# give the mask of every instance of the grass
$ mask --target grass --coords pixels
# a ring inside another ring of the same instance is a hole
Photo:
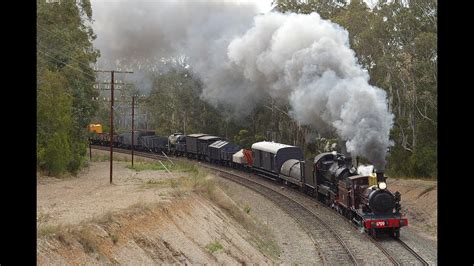
[[[60,234],[63,233],[64,229],[65,229],[63,225],[45,225],[43,226],[39,226],[37,233],[39,237],[46,237],[55,236]]]
[[[200,168],[191,163],[185,162],[176,162],[173,164],[163,161],[163,163],[173,175],[176,178],[172,178],[157,180],[149,180],[144,183],[141,188],[158,188],[169,187],[173,189],[170,195],[177,197],[181,197],[191,192],[206,196],[210,198],[215,188],[215,182],[207,170]],[[133,168],[130,166],[126,166],[137,171],[149,170],[164,170],[164,167],[158,162],[147,162],[145,163],[136,164]]]
[[[109,211],[104,214],[100,216],[92,217],[94,218],[90,219],[90,222],[96,224],[103,226],[113,222],[114,220],[113,213],[110,211]]]
[[[73,234],[81,245],[86,253],[93,253],[97,251],[98,249],[95,239],[97,238],[93,232],[87,227],[83,227],[78,230],[75,230],[72,232]]]
[[[412,180],[416,180],[433,181],[437,181],[437,178],[433,177],[422,177],[404,176],[387,176],[387,178],[394,179]]]
[[[133,170],[138,171],[136,172],[147,170],[154,170],[156,171],[170,169],[172,166],[173,165],[169,162],[161,162],[164,164],[162,164],[158,162],[135,162],[133,168],[131,165],[127,165],[126,167]]]
[[[93,154],[92,157],[91,161],[94,162],[102,162],[109,161],[110,155],[108,154]],[[131,162],[131,157],[128,156],[130,155],[126,155],[115,153],[114,153],[113,157],[113,161],[127,162]],[[138,157],[135,157],[134,159],[134,163],[146,162],[146,159]],[[88,155],[87,158],[89,158]]]
[[[126,167],[133,170],[137,171],[151,170],[155,170],[159,171],[168,169],[171,172],[178,172],[196,174],[198,173],[198,167],[192,163],[179,161],[172,163],[166,160],[162,160],[161,163],[158,161],[151,162],[141,161],[137,161],[134,166],[128,165]]]
[[[249,206],[245,206],[244,209],[244,213],[245,211],[248,215],[250,213],[251,209]]]
[[[223,249],[223,246],[216,240],[212,242],[205,246],[207,247],[205,247],[211,254],[213,253]]]

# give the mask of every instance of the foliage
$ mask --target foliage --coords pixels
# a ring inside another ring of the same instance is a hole
[[[223,247],[220,243],[220,242],[216,240],[212,242],[207,245],[206,244],[206,249],[210,250],[208,251],[212,253],[213,253],[223,249]]]
[[[60,74],[46,70],[42,76],[45,82],[39,86],[38,91],[37,122],[38,122],[37,131],[37,139],[38,165],[41,169],[45,169],[48,175],[56,175],[65,172],[71,155],[70,142],[70,129],[72,126],[71,112],[72,98],[70,94],[63,90],[62,86],[66,79]],[[55,112],[48,112],[51,108],[55,108]]]
[[[48,2],[37,0],[37,24],[38,28],[37,43],[37,147],[37,165],[40,170],[52,175],[58,175],[67,171],[76,174],[83,164],[86,153],[87,143],[87,127],[97,108],[96,104],[91,101],[92,97],[96,97],[97,93],[93,88],[95,76],[90,64],[95,62],[100,53],[92,47],[92,41],[95,37],[90,26],[92,12],[89,0]]]
[[[166,73],[162,73],[154,76],[152,89],[150,94],[145,103],[147,111],[150,115],[150,121],[151,127],[156,129],[156,133],[162,135],[169,135],[173,133],[180,132],[185,134],[202,132],[224,136],[228,135],[233,126],[230,121],[226,121],[216,108],[210,105],[199,98],[202,88],[202,83],[185,68],[179,66]]]

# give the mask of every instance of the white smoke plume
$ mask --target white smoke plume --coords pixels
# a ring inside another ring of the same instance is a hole
[[[259,13],[254,5],[229,2],[220,3],[184,2],[165,2],[157,6],[148,6],[146,1],[140,5],[129,5],[129,12],[117,12],[123,6],[107,7],[116,11],[101,26],[108,23],[116,25],[112,34],[97,32],[99,42],[115,44],[106,46],[106,55],[143,60],[153,58],[185,55],[192,69],[203,82],[204,86],[201,98],[213,104],[223,104],[234,109],[237,115],[247,115],[265,95],[291,103],[292,116],[301,123],[314,126],[318,131],[325,131],[329,128],[334,129],[340,138],[346,142],[346,150],[353,156],[361,156],[370,160],[378,170],[383,170],[388,147],[393,145],[389,139],[389,134],[393,124],[393,115],[388,110],[386,93],[381,89],[370,85],[368,73],[358,64],[354,51],[350,49],[348,32],[337,24],[321,19],[317,12],[307,15],[301,14]],[[129,35],[128,39],[118,38]]]
[[[235,106],[245,106],[245,101],[249,96],[258,98],[264,93],[269,93],[272,97],[288,99],[292,108],[292,116],[301,123],[314,126],[318,129],[329,127],[335,128],[338,136],[346,142],[346,150],[353,156],[363,156],[375,164],[377,168],[383,171],[387,149],[390,145],[389,134],[393,124],[393,115],[388,110],[386,93],[382,89],[369,85],[369,76],[358,63],[354,51],[349,48],[348,32],[335,23],[322,19],[315,12],[309,15],[271,13],[257,16],[254,25],[244,34],[232,40],[226,48],[232,74],[239,73],[244,84],[252,83],[251,90],[238,90],[224,86],[217,88],[211,83],[204,89],[203,98],[225,100],[227,95],[238,93],[243,101],[234,102]],[[221,74],[228,75],[225,67]]]

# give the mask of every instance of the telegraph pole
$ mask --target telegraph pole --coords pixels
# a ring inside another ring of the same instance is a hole
[[[135,105],[134,107],[135,101],[135,96],[132,96],[132,169],[134,165],[134,113]]]
[[[127,71],[107,70],[95,70],[95,72],[110,72],[111,74],[111,84],[110,82],[111,88],[111,96],[110,117],[110,141],[109,139],[110,145],[110,184],[112,184],[113,168],[113,139],[114,123],[113,125],[114,113],[114,85],[115,81],[114,76],[115,73],[134,73],[131,71]]]

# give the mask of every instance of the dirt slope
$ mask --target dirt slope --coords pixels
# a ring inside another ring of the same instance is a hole
[[[253,208],[251,213],[247,212],[244,206],[237,203],[223,191],[215,178],[204,173],[195,178],[201,183],[194,185],[195,179],[186,177],[189,173],[148,170],[136,171],[125,167],[129,162],[122,161],[114,162],[114,183],[109,185],[109,163],[103,158],[108,152],[94,151],[94,158],[100,158],[75,178],[59,179],[39,176],[37,184],[37,261],[39,265],[62,264],[158,264],[162,263],[213,264],[246,264],[250,263],[267,264],[296,261],[286,253],[287,249],[279,238],[274,237],[279,233],[278,228],[270,230],[262,219],[257,219]],[[305,244],[296,238],[304,233],[298,228],[288,228],[287,224],[284,230],[293,230],[296,237],[285,242]],[[275,205],[260,200],[261,208],[268,213],[275,209]],[[115,158],[123,160],[127,157],[116,154]],[[264,219],[275,219],[274,215]],[[297,249],[302,250],[302,246],[296,246]]]
[[[387,181],[388,188],[393,192],[398,191],[401,193],[401,198],[402,212],[405,213],[409,221],[409,227],[416,231],[418,234],[431,240],[437,240],[437,182],[435,181],[410,179],[393,179],[389,178]]]
[[[101,264],[105,263],[132,264],[182,263],[193,264],[216,263],[221,264],[252,263],[267,264],[270,260],[249,243],[250,237],[248,233],[230,220],[220,209],[201,197],[197,196],[187,196],[179,200],[157,206],[137,206],[114,215],[103,221],[98,221],[82,224],[77,228],[64,229],[55,237],[43,237],[38,239],[38,265],[63,264]]]

